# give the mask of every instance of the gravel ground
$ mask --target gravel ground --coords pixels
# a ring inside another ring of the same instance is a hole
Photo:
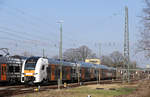
[[[132,85],[125,83],[123,84],[108,84],[92,85],[82,86],[80,87],[67,89],[57,90],[51,90],[40,92],[30,93],[24,94],[13,96],[11,97],[87,97],[87,95],[91,95],[91,97],[113,97],[115,95],[119,95],[132,93],[129,91],[132,91],[133,87],[137,87],[138,84],[137,83],[135,84],[130,84]],[[108,90],[110,89],[116,89],[114,90]]]
[[[25,94],[13,96],[14,97],[87,97],[88,94],[91,94],[91,97],[150,97],[150,80],[143,80],[139,81],[136,81],[138,82],[127,84],[129,83],[117,84],[107,84],[93,85],[83,86],[76,88],[69,89],[55,90],[51,90],[42,92],[38,92]],[[95,88],[102,88],[105,90],[98,90]],[[128,91],[123,92],[124,90],[128,90],[132,92],[127,92]],[[108,89],[113,88],[117,90],[110,90]],[[113,96],[115,95],[121,95],[119,96]],[[132,91],[133,87],[135,89]],[[123,91],[121,90],[124,89]]]
[[[132,93],[127,95],[114,96],[117,97],[150,97],[150,80],[144,80],[140,81],[137,89],[135,89],[137,90]]]

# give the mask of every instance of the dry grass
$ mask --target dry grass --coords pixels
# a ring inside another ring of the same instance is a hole
[[[123,84],[106,84],[102,85],[93,85],[83,86],[75,88],[68,89],[56,90],[50,90],[41,92],[37,92],[33,93],[20,95],[14,96],[12,97],[87,97],[87,95],[91,95],[91,97],[111,97],[123,94],[127,94],[130,93],[135,90],[135,88],[126,88],[126,87],[130,86],[130,87],[132,86],[131,85]],[[98,90],[95,88],[104,88],[104,90]],[[109,88],[114,88],[117,90],[109,90]],[[132,87],[135,86],[134,87],[137,85],[134,85]]]
[[[146,81],[142,80],[143,81],[139,82],[138,87],[136,90],[136,91],[133,92],[133,93],[125,95],[115,96],[118,97],[150,97],[150,80],[144,80]]]
[[[120,88],[133,86],[131,87],[137,87],[139,85],[137,84],[131,84],[133,85],[127,84],[100,84],[102,85],[98,84],[100,85],[89,85],[88,87],[92,89],[98,88],[102,88],[106,89],[113,88],[117,89]]]

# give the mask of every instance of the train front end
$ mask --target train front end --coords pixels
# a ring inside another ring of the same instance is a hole
[[[31,84],[40,83],[41,81],[40,76],[40,72],[38,68],[40,67],[41,63],[41,58],[39,57],[31,57],[27,59],[24,63],[22,67],[21,82],[27,84]]]

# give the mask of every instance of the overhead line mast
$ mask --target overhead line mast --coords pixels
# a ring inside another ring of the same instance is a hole
[[[130,79],[130,75],[129,68],[130,68],[129,63],[129,58],[130,60],[129,55],[129,31],[128,18],[128,8],[129,7],[125,6],[125,26],[124,39],[124,64],[123,68],[127,70],[127,73],[128,83]],[[125,79],[125,72],[124,70],[123,79]]]
[[[61,62],[60,67],[60,81],[58,86],[59,90],[61,85],[62,85],[62,58],[63,60],[62,55],[62,25],[63,21],[61,20],[58,22],[56,22],[60,24],[60,40],[59,53],[59,58]]]

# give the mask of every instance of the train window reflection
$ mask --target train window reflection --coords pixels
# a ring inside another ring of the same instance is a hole
[[[25,66],[25,70],[34,70],[36,65],[37,64],[30,63],[26,63]]]
[[[23,69],[28,70],[35,70],[35,67],[37,62],[39,58],[40,57],[32,57],[28,59],[27,60],[25,64],[25,68]]]

